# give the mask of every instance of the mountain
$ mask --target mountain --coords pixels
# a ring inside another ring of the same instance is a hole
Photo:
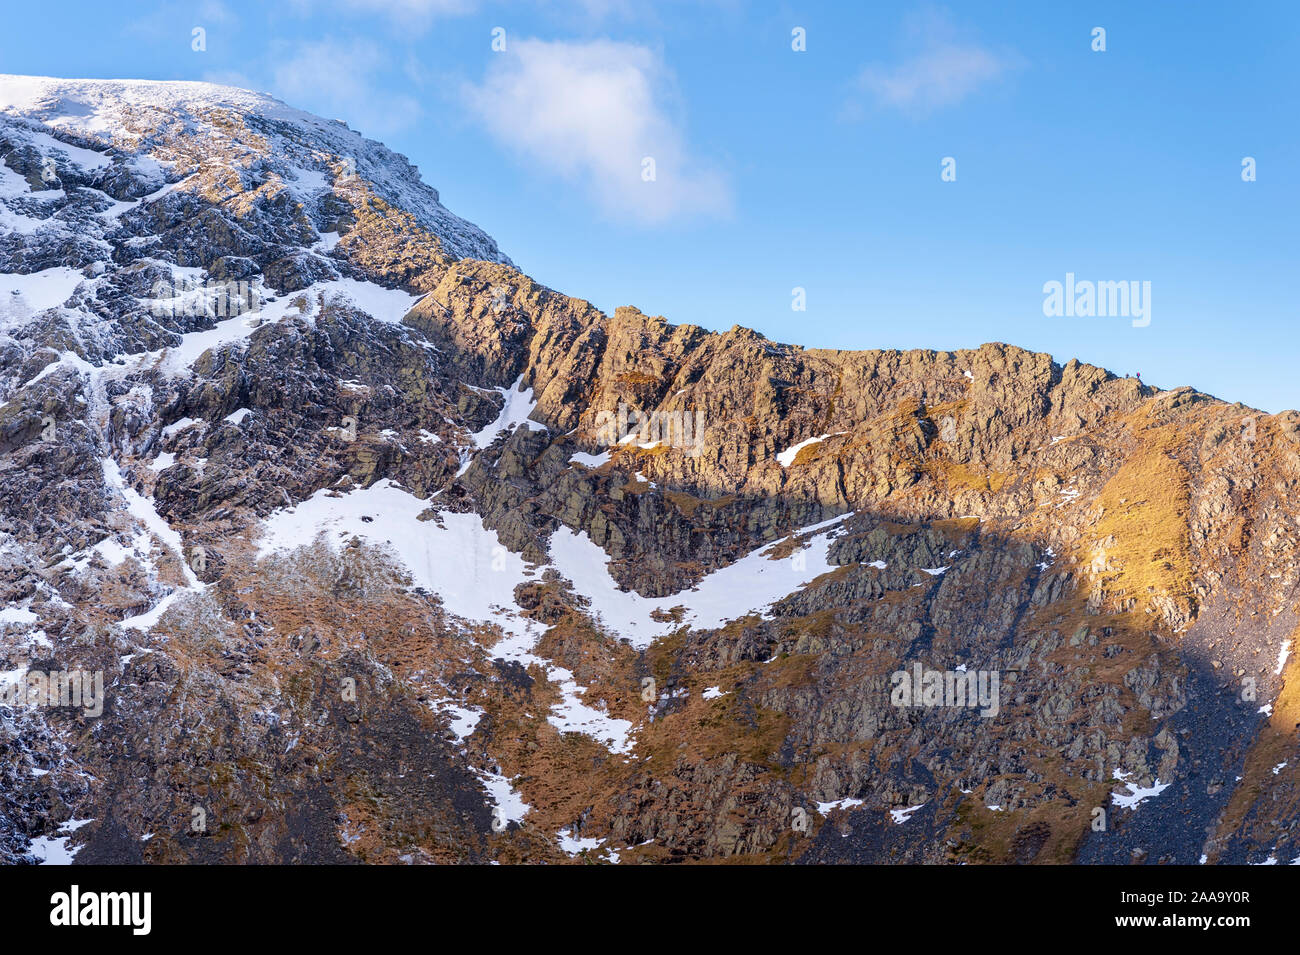
[[[1272,415],[997,343],[956,351],[827,351],[775,343],[740,325],[718,333],[621,308],[612,315],[528,279],[482,230],[451,214],[405,159],[347,129],[254,93],[206,84],[61,80],[0,76],[0,855],[8,862],[521,862],[1258,863],[1299,859],[1296,634],[1300,559],[1292,500],[1300,474],[1300,414]]]

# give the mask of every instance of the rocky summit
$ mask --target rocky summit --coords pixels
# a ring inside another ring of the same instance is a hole
[[[1300,414],[1265,415],[1184,387],[1167,391],[1094,367],[995,343],[958,351],[828,351],[777,343],[739,325],[718,333],[622,307],[612,314],[530,280],[482,230],[450,213],[407,160],[347,128],[254,93],[200,83],[77,81],[0,76],[0,859],[16,863],[1258,863],[1300,860],[1300,674],[1296,661]]]

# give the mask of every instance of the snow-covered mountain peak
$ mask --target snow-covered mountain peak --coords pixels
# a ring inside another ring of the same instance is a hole
[[[493,239],[476,226],[452,214],[442,205],[437,190],[421,181],[418,170],[405,158],[335,120],[328,120],[291,107],[265,94],[212,83],[133,80],[77,80],[0,74],[0,153],[8,157],[18,145],[38,153],[42,180],[52,183],[62,170],[78,173],[116,199],[136,198],[170,183],[180,189],[210,187],[213,176],[234,171],[240,178],[239,191],[259,186],[269,178],[280,182],[307,205],[329,192],[347,195],[359,187],[405,213],[439,239],[445,254],[509,264]],[[0,192],[0,200],[15,198],[13,187]]]

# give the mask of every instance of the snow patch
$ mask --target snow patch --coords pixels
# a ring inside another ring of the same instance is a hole
[[[599,454],[592,454],[580,451],[573,454],[569,460],[570,464],[576,463],[589,468],[599,468],[610,461],[610,452],[606,451]]]
[[[896,809],[890,810],[892,821],[896,824],[901,825],[909,821],[911,817],[914,813],[926,804],[922,803],[905,809]]]
[[[536,405],[531,388],[521,389],[523,378],[522,374],[511,387],[495,389],[504,397],[504,404],[496,420],[471,436],[474,447],[480,449],[490,446],[500,435],[522,424],[527,424],[530,430],[547,430],[545,425],[528,419]]]
[[[635,592],[621,589],[608,570],[609,557],[586,535],[562,526],[552,535],[549,548],[552,563],[558,571],[572,582],[577,593],[591,600],[590,614],[614,635],[627,638],[634,648],[641,649],[685,624],[697,629],[712,629],[749,614],[763,611],[776,601],[800,589],[823,574],[839,568],[826,560],[834,532],[827,529],[850,516],[846,514],[796,532],[793,536],[816,535],[795,550],[801,561],[769,559],[774,544],[763,545],[739,560],[708,575],[690,590],[660,598],[646,598]],[[650,616],[657,611],[663,614],[679,606],[684,608],[682,622],[658,621]]]
[[[824,817],[829,815],[833,811],[842,809],[846,810],[860,806],[864,804],[864,799],[846,798],[828,802],[820,802],[816,803],[818,812]]]
[[[1135,809],[1145,800],[1159,795],[1169,787],[1170,783],[1162,783],[1157,778],[1151,787],[1140,787],[1136,783],[1126,782],[1129,793],[1112,792],[1112,802],[1122,808]],[[1114,779],[1123,782],[1132,774],[1123,772],[1117,769],[1114,773]]]
[[[81,282],[86,280],[80,271],[63,265],[27,274],[0,273],[0,317],[17,308],[20,317],[36,313],[62,304],[68,300]]]
[[[806,439],[777,454],[777,459],[783,468],[788,468],[793,465],[800,451],[804,448],[821,442],[830,437],[847,433],[842,431],[822,435]]]
[[[40,865],[71,865],[79,849],[70,849],[68,845],[71,835],[83,826],[95,820],[89,819],[78,820],[73,818],[60,826],[57,832],[66,835],[46,836],[38,837],[32,840],[29,852],[38,859]]]

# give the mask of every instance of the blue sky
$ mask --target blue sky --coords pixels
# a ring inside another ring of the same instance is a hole
[[[82,77],[215,80],[268,91],[295,106],[340,119],[410,157],[450,209],[487,229],[524,272],[611,312],[619,304],[717,330],[744,324],[781,341],[835,348],[961,348],[995,340],[1089,361],[1166,388],[1186,384],[1269,411],[1300,407],[1297,275],[1300,223],[1296,105],[1300,100],[1300,5],[1289,2],[1001,3],[771,3],[604,0],[307,0],[278,4],[206,1],[144,3],[64,2],[56,8],[9,6],[0,38],[0,72]],[[1128,317],[1044,316],[1044,283],[1082,280],[1150,282],[1150,324],[1136,328]],[[1256,180],[1242,181],[1242,158],[1255,159]],[[795,287],[806,289],[806,311],[791,309]],[[955,181],[940,178],[945,156],[955,160]],[[806,50],[791,49],[794,28],[805,30]],[[1095,27],[1105,28],[1105,51],[1093,50]],[[655,158],[655,180],[642,179],[646,156]],[[505,51],[492,50],[497,27],[504,29]],[[204,30],[204,50],[194,50],[193,29]]]

